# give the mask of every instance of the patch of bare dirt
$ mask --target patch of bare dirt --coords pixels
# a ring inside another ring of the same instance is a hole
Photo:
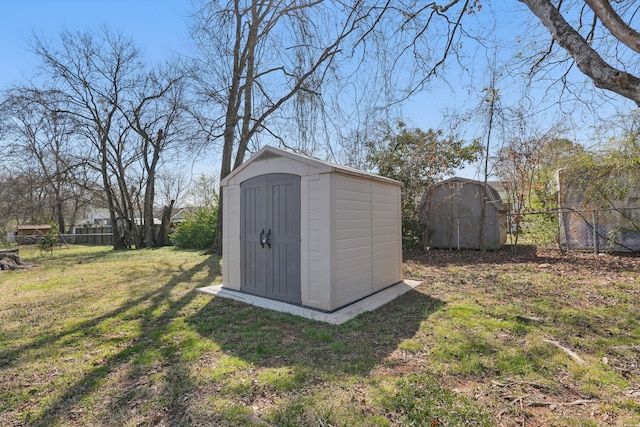
[[[521,264],[529,266],[535,266],[553,271],[558,270],[562,271],[582,269],[587,269],[598,273],[635,271],[640,273],[640,254],[598,254],[574,251],[568,252],[555,249],[538,248],[533,246],[519,246],[515,249],[508,247],[495,251],[477,251],[433,250],[408,252],[404,254],[404,262],[409,263],[415,263],[437,267],[497,264]]]
[[[568,419],[591,419],[598,425],[624,425],[625,419],[620,419],[618,411],[608,411],[609,399],[631,399],[640,402],[640,346],[630,345],[607,348],[605,357],[596,356],[589,341],[608,334],[620,334],[618,319],[601,317],[597,311],[625,304],[636,308],[640,297],[640,256],[636,254],[597,254],[585,252],[564,252],[559,250],[522,246],[513,251],[509,248],[497,251],[460,251],[438,250],[420,251],[404,254],[404,277],[424,281],[419,290],[445,302],[462,293],[470,298],[477,297],[476,303],[484,306],[488,304],[518,303],[524,312],[517,318],[524,323],[546,325],[565,320],[540,318],[538,314],[527,311],[533,299],[549,301],[550,306],[565,307],[593,312],[596,319],[571,319],[566,331],[556,340],[571,348],[571,336],[579,338],[583,346],[576,349],[579,353],[610,367],[631,385],[615,396],[584,393],[572,377],[566,373],[557,372],[549,377],[549,382],[525,381],[521,378],[504,377],[498,373],[490,371],[478,377],[452,376],[442,379],[449,390],[484,405],[500,426],[521,426],[525,425],[548,426],[565,425]],[[391,371],[387,375],[403,375],[405,370],[392,365],[378,369]],[[415,365],[392,353],[391,358],[396,358],[411,369]],[[513,345],[511,337],[507,336],[497,341]]]

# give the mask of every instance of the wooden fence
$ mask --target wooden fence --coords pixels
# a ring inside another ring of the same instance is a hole
[[[102,226],[100,227],[76,227],[73,234],[66,234],[62,237],[69,243],[82,244],[113,245],[112,234],[112,228],[109,226]]]

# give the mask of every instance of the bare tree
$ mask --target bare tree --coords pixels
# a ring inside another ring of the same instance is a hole
[[[177,167],[164,169],[157,174],[156,183],[158,201],[159,205],[168,205],[173,200],[176,205],[182,205],[189,186],[188,177],[180,167],[180,164]]]
[[[98,34],[90,33],[74,34],[66,32],[61,35],[59,45],[53,47],[37,39],[33,47],[43,63],[43,71],[54,84],[63,107],[55,112],[72,117],[77,124],[78,134],[91,144],[90,164],[99,172],[106,205],[110,213],[114,245],[116,249],[133,244],[138,248],[154,245],[153,209],[155,196],[155,177],[168,148],[184,140],[181,117],[186,72],[170,67],[163,71],[149,72],[142,62],[140,54],[132,41],[106,30]]]
[[[5,160],[5,158],[3,155],[5,150],[7,149],[7,144],[3,144],[5,137],[8,133],[8,131],[10,124],[9,116],[8,111],[4,108],[0,108],[0,159]]]
[[[28,172],[34,172],[31,170],[19,171],[13,170],[11,174],[3,174],[0,178],[0,215],[5,226],[10,223],[14,225],[19,225],[36,221],[46,216],[46,203],[43,190],[37,178]]]
[[[264,0],[234,0],[226,3],[216,2],[205,2],[197,13],[193,33],[201,49],[203,78],[200,82],[202,96],[221,111],[213,137],[219,137],[223,140],[220,173],[221,180],[243,162],[251,140],[260,132],[270,132],[269,121],[284,105],[298,94],[305,93],[312,95],[319,91],[323,76],[347,39],[359,30],[362,23],[369,19],[379,5],[356,2],[350,5],[338,2],[305,1],[293,0],[282,1]],[[222,210],[219,211],[218,240],[213,249],[221,251]]]
[[[640,34],[630,25],[638,11],[636,2],[611,2],[607,0],[587,0],[570,3],[561,1],[553,2],[549,0],[519,0],[525,4],[551,34],[553,42],[543,58],[551,57],[555,43],[562,47],[575,63],[580,71],[591,78],[595,86],[611,91],[629,99],[640,105],[640,78],[638,78],[638,53],[640,53]],[[539,59],[538,64],[543,62]]]
[[[561,127],[557,125],[544,132],[530,129],[530,125],[522,114],[518,123],[514,123],[513,128],[517,129],[510,135],[506,135],[506,143],[497,151],[497,157],[493,163],[493,167],[507,194],[507,202],[510,208],[510,225],[515,237],[513,244],[517,245],[519,235],[526,215],[530,213],[539,214],[539,185],[550,183],[542,178],[542,174],[551,161],[548,157],[551,148],[568,147],[560,144],[556,141],[562,141],[558,137],[561,133]]]
[[[218,195],[217,191],[218,181],[217,176],[205,174],[200,174],[190,183],[186,193],[187,205],[189,206],[198,208],[203,207],[213,207],[217,205],[218,201]]]
[[[72,204],[76,187],[83,184],[75,179],[82,175],[75,170],[81,169],[85,161],[78,151],[80,146],[74,138],[74,124],[67,115],[56,113],[59,108],[59,102],[55,92],[24,88],[17,88],[9,91],[2,107],[12,118],[8,131],[10,144],[7,153],[14,161],[13,170],[20,169],[16,162],[20,162],[33,168],[32,174],[39,182],[51,207],[51,216],[57,224],[60,232],[64,233],[68,224],[73,226],[73,221],[66,220],[65,215],[75,218],[79,210],[85,207],[79,202],[85,198],[76,199]]]
[[[135,74],[141,67],[138,51],[129,40],[104,30],[99,39],[90,33],[78,34],[67,32],[62,33],[57,47],[53,47],[38,38],[34,44],[34,50],[41,59],[44,74],[50,78],[60,95],[64,106],[59,113],[68,114],[77,121],[82,136],[91,143],[93,165],[100,174],[107,207],[110,213],[114,248],[122,248],[133,227],[133,205],[126,175],[127,168],[135,161],[135,149],[126,143],[130,129],[126,121],[119,114],[125,94],[135,87]],[[121,236],[117,226],[120,221],[126,234]]]
[[[163,171],[157,174],[156,181],[158,193],[160,197],[160,206],[162,206],[161,224],[157,233],[156,246],[166,246],[170,244],[169,234],[171,230],[173,211],[175,207],[180,205],[187,188],[187,179],[184,173],[177,169]]]
[[[338,84],[331,110],[348,118],[350,114],[339,111],[363,108],[358,98],[363,96],[373,100],[366,108],[371,110],[397,102],[420,90],[426,82],[437,74],[449,52],[455,50],[462,17],[472,11],[476,2],[455,0],[443,4],[381,1],[357,2],[302,0],[232,0],[225,2],[204,1],[196,15],[193,33],[201,52],[200,94],[210,105],[208,120],[201,119],[202,128],[207,130],[211,139],[222,139],[220,174],[221,180],[242,163],[251,143],[258,144],[257,136],[264,135],[287,147],[310,151],[304,142],[312,141],[318,125],[317,116],[325,114],[326,84],[329,77]],[[399,71],[408,62],[416,64],[401,92],[391,86],[392,74]],[[363,74],[369,77],[351,79],[376,83],[355,97],[345,94],[348,79]],[[444,23],[443,31],[431,38],[423,37],[436,20]],[[220,251],[222,214],[220,210],[216,249]],[[296,138],[295,142],[285,141],[278,127]],[[368,67],[376,61],[388,59],[383,67]],[[327,137],[330,132],[326,127],[320,131]],[[347,79],[339,79],[341,67]],[[335,128],[339,128],[347,121],[340,121]],[[396,45],[390,46],[387,39],[392,39]],[[378,115],[362,113],[374,119]],[[292,124],[296,125],[296,131],[291,131]],[[354,134],[348,130],[342,134]]]
[[[138,86],[136,99],[124,103],[123,113],[132,129],[139,137],[141,143],[138,150],[139,161],[142,165],[143,183],[143,191],[142,221],[139,238],[136,243],[141,247],[149,247],[156,246],[157,233],[154,221],[154,208],[156,196],[156,179],[159,169],[162,165],[164,155],[172,154],[177,155],[176,149],[188,146],[187,142],[193,135],[184,118],[184,102],[188,73],[184,70],[174,66],[163,71],[153,72],[142,76]],[[169,202],[169,207],[173,208],[173,203]],[[172,215],[169,209],[168,216]]]
[[[497,73],[494,67],[492,71],[491,82],[490,86],[487,90],[487,94],[485,101],[488,105],[488,109],[487,113],[488,119],[486,137],[486,143],[483,148],[482,156],[484,165],[483,172],[483,193],[480,199],[480,215],[479,238],[479,246],[484,252],[485,248],[484,240],[486,216],[486,197],[489,193],[488,188],[488,179],[490,174],[489,167],[489,162],[492,139],[492,133],[494,129],[494,120],[496,117],[496,110],[499,106],[500,97],[499,90],[496,86]]]

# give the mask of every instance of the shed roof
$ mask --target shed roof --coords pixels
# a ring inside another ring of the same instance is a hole
[[[425,193],[420,204],[420,210],[422,210],[424,205],[428,199],[427,195],[435,189],[442,186],[447,185],[453,182],[460,182],[470,184],[483,186],[485,182],[459,177],[453,177],[439,182],[431,186]],[[491,204],[493,204],[498,211],[505,211],[507,208],[498,191],[489,183],[487,183],[487,196]]]
[[[256,161],[279,157],[285,157],[295,161],[310,165],[316,167],[320,173],[339,173],[392,184],[402,186],[402,182],[347,166],[340,165],[310,157],[267,145],[262,148],[249,159],[237,168],[233,170],[230,174],[221,181],[222,186],[226,185],[228,181],[247,167],[252,163]]]
[[[17,230],[19,231],[32,230],[36,230],[40,231],[45,230],[51,230],[53,226],[46,224],[27,224],[25,225],[18,225]]]

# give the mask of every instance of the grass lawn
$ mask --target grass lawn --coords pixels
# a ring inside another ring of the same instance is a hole
[[[0,425],[62,425],[123,426],[154,425],[393,426],[563,426],[640,425],[640,258],[533,252],[528,253],[432,252],[406,257],[405,277],[424,281],[422,285],[380,309],[336,326],[299,318],[197,293],[195,288],[221,282],[219,259],[194,252],[166,249],[116,252],[106,247],[73,247],[56,249],[52,255],[21,247],[20,254],[34,269],[0,273]]]

